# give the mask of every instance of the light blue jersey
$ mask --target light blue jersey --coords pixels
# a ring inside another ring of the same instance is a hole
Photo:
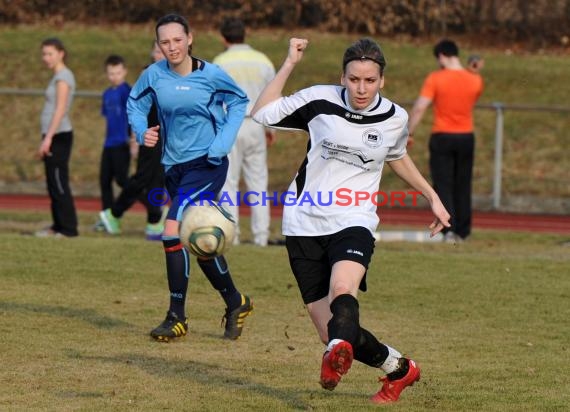
[[[154,100],[158,109],[161,136],[163,148],[162,162],[168,170],[171,165],[180,164],[207,155],[209,163],[220,164],[222,158],[230,152],[245,115],[248,100],[245,93],[239,88],[229,75],[216,65],[194,58],[198,63],[197,68],[190,75],[182,76],[170,69],[167,60],[160,61],[149,66],[141,75],[133,87],[127,103],[127,112],[130,124],[139,144],[144,144],[144,132],[153,125],[148,125],[147,116]]]

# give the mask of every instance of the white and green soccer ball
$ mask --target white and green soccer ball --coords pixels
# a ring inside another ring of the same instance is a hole
[[[223,254],[232,245],[236,229],[235,221],[230,213],[218,204],[204,204],[188,207],[184,213],[180,225],[180,235],[181,243],[187,248],[189,252],[198,257],[207,258],[212,258]]]

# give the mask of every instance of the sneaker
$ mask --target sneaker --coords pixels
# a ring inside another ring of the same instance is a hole
[[[121,233],[120,224],[120,220],[112,215],[111,209],[105,209],[99,213],[100,218],[104,225],[105,229],[107,233],[115,235]]]
[[[342,376],[348,372],[352,364],[353,358],[353,352],[352,345],[346,341],[339,341],[331,350],[326,352],[323,356],[321,370],[320,383],[323,388],[329,390],[333,390],[338,384]]]
[[[401,393],[406,387],[411,386],[416,382],[420,380],[420,367],[412,360],[408,358],[409,369],[406,375],[402,378],[393,380],[385,376],[378,380],[384,383],[380,391],[370,398],[373,403],[380,404],[389,403],[397,401]]]
[[[464,242],[464,239],[460,237],[460,236],[453,232],[450,231],[444,234],[442,239],[444,243],[451,244],[459,244]]]
[[[50,227],[48,228],[42,229],[35,232],[34,231],[34,235],[35,237],[44,238],[61,238],[65,237],[62,233],[55,231]]]
[[[164,225],[160,222],[153,224],[148,223],[146,226],[145,231],[146,239],[152,241],[158,241],[162,240],[162,233],[164,229]]]
[[[99,219],[94,225],[93,224],[92,230],[96,232],[104,232],[106,231],[105,226],[102,220]]]
[[[222,319],[222,326],[225,320],[225,327],[224,336],[225,338],[235,340],[239,338],[242,332],[244,321],[247,316],[253,311],[253,305],[250,298],[245,295],[241,295],[242,302],[241,306],[231,311],[227,307],[225,314]]]
[[[256,235],[258,236],[254,236],[254,242],[253,242],[255,246],[264,247],[266,247],[268,244],[268,237],[264,235]]]
[[[187,318],[180,320],[177,315],[173,312],[167,312],[167,315],[164,321],[157,327],[150,332],[151,336],[158,341],[163,342],[169,342],[171,339],[180,337],[185,336],[188,330],[188,322]]]
[[[272,239],[268,240],[268,245],[275,246],[282,246],[286,245],[286,243],[285,239]]]

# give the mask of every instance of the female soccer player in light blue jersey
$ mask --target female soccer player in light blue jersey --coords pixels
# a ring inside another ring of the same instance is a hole
[[[163,235],[168,281],[170,292],[170,306],[165,319],[159,326],[151,331],[151,336],[160,341],[166,341],[186,334],[188,326],[185,310],[185,304],[190,269],[188,253],[181,244],[179,236],[179,225],[184,209],[200,198],[201,193],[218,193],[224,184],[228,168],[227,155],[231,149],[244,117],[248,101],[246,95],[224,71],[217,66],[191,56],[193,37],[186,19],[176,14],[169,14],[158,20],[156,27],[157,42],[166,59],[149,66],[134,85],[127,104],[129,121],[139,143],[151,147],[162,144],[162,162],[165,168],[166,187],[172,203],[167,218]],[[241,335],[244,318],[254,309],[250,298],[238,292],[233,282],[224,256],[207,260],[197,260],[199,265],[215,289],[219,291],[227,306],[225,315],[226,321],[224,337],[235,340]],[[154,101],[158,109],[160,125],[148,125],[147,115]],[[160,142],[158,129],[162,138]]]

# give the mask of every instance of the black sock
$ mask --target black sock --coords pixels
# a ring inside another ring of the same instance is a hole
[[[376,339],[377,338],[364,328],[360,328],[359,336],[355,345],[353,345],[354,355],[354,359],[355,359],[369,366],[380,368],[389,355],[389,351],[387,347]]]
[[[398,363],[399,363],[398,367],[395,371],[390,373],[386,375],[389,379],[390,380],[397,380],[402,378],[408,373],[409,369],[409,360],[405,358],[401,357],[403,358],[400,358]]]
[[[163,239],[163,243],[166,259],[166,265],[169,289],[170,293],[170,303],[169,312],[174,312],[181,320],[185,319],[185,303],[189,277],[189,267],[190,265],[188,253],[181,244],[179,238],[169,238]]]
[[[335,298],[330,305],[332,316],[331,320],[328,323],[328,330],[329,342],[334,339],[341,339],[347,341],[354,346],[357,342],[360,328],[359,323],[359,305],[357,299],[349,294],[344,294]]]
[[[204,273],[211,284],[221,295],[230,311],[235,309],[241,306],[241,295],[235,287],[225,259],[222,255],[215,258],[206,260],[202,259],[198,259],[198,263]]]

